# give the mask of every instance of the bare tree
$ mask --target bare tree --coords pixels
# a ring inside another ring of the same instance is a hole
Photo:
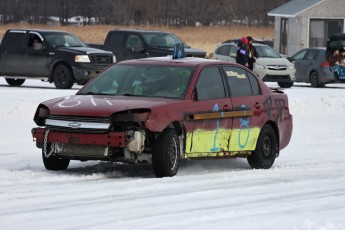
[[[23,21],[31,23],[42,23],[48,16],[55,16],[59,17],[61,24],[67,24],[70,17],[75,16],[82,16],[82,23],[86,25],[91,23],[91,18],[95,18],[98,23],[125,25],[134,24],[174,25],[183,26],[194,26],[196,22],[200,22],[204,25],[230,25],[235,23],[249,25],[267,25],[274,19],[267,16],[267,12],[289,1],[287,0],[261,0],[259,1],[247,0],[163,0],[60,0],[0,0],[0,24],[15,23]]]

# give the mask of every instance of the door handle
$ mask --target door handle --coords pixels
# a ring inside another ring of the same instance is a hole
[[[226,111],[233,109],[230,107],[232,106],[230,106],[226,104],[225,106],[224,104],[223,110]]]
[[[262,107],[262,103],[260,103],[256,102],[254,105],[254,106],[256,109],[260,109]]]

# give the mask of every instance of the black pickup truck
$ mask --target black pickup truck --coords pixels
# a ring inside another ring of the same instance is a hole
[[[194,48],[192,48],[185,44],[182,40],[172,33],[160,31],[144,30],[122,29],[117,30],[109,31],[103,45],[95,44],[89,44],[90,48],[91,47],[97,48],[112,52],[115,56],[117,61],[150,57],[155,57],[171,55],[173,54],[173,49],[177,43],[183,43],[185,48],[184,51],[185,56],[190,57],[198,57],[205,58],[206,54],[206,51]]]
[[[75,36],[67,32],[48,30],[39,30],[11,29],[6,32],[2,40],[0,47],[0,76],[4,77],[9,85],[16,86],[22,85],[26,79],[35,79],[48,80],[51,84],[53,81],[57,89],[68,89],[72,87],[74,83],[83,84],[86,82],[107,66],[116,61],[114,56],[111,52],[89,47]]]

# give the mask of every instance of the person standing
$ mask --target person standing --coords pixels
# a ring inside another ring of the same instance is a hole
[[[249,36],[247,37],[248,41],[248,58],[247,62],[248,64],[248,68],[253,71],[253,68],[254,64],[259,56],[254,46],[253,45],[253,38]]]
[[[248,67],[248,62],[247,64],[248,56],[248,39],[246,37],[242,37],[242,39],[240,43],[239,43],[237,48],[236,63],[240,64],[244,66]]]

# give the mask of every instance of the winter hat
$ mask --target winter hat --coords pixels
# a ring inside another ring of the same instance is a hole
[[[253,41],[253,38],[251,36],[247,36],[248,42],[251,41]]]
[[[248,39],[246,37],[242,37],[242,42],[243,44],[247,44],[248,43]]]

